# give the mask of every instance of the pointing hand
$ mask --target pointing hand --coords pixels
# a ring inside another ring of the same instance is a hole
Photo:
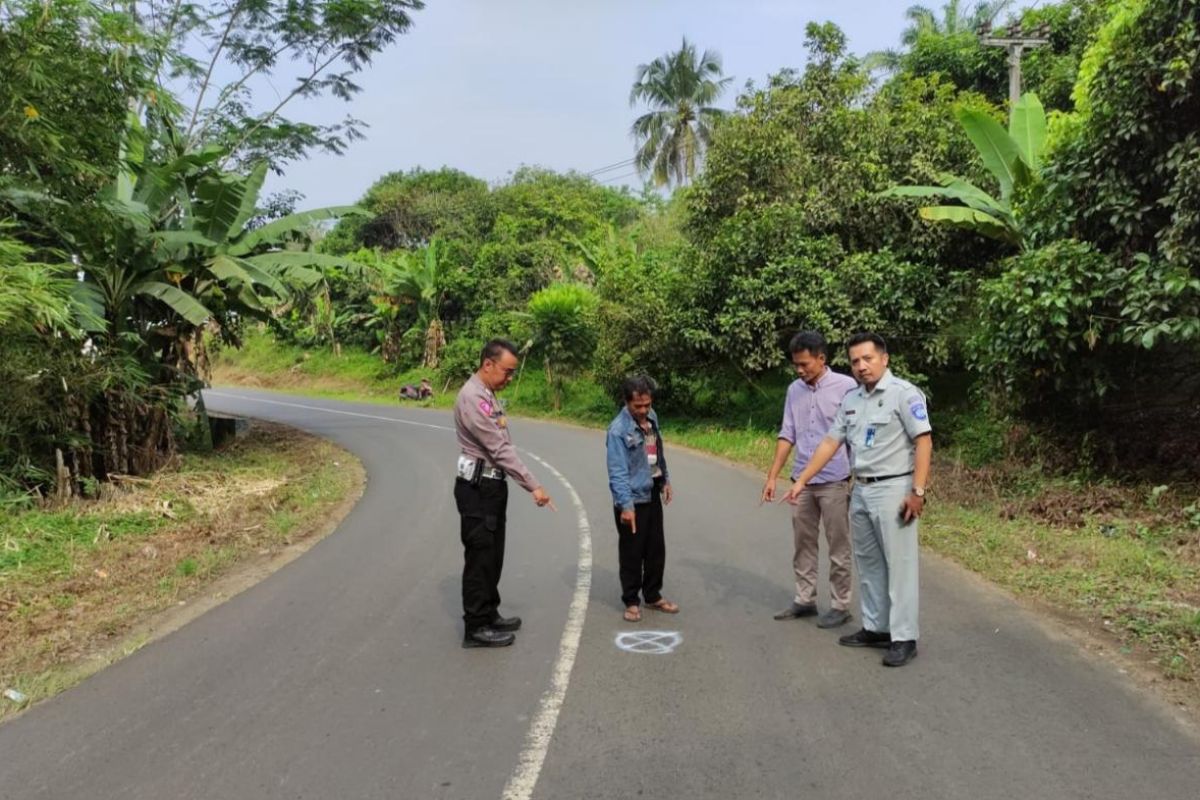
[[[782,497],[780,502],[786,501],[788,504],[796,505],[799,497],[805,488],[805,484],[800,482],[796,482],[792,486]]]
[[[548,505],[552,510],[557,511],[557,509],[551,498],[544,488],[540,486],[532,492],[533,500],[538,507],[543,507]]]

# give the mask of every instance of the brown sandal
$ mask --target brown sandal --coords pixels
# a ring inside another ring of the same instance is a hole
[[[637,605],[626,607],[623,616],[624,620],[628,622],[640,622],[642,618],[641,611]]]
[[[654,603],[648,603],[646,607],[655,609],[664,613],[673,614],[679,613],[680,609],[678,604],[668,600],[659,598],[661,599]]]

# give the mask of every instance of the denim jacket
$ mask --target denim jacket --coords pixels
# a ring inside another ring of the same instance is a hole
[[[615,506],[623,510],[633,510],[635,503],[645,503],[651,500],[653,484],[652,472],[645,447],[646,436],[626,408],[622,408],[610,425],[607,432],[607,465],[610,489]],[[657,466],[661,471],[664,483],[669,483],[668,470],[656,414],[651,410],[649,420],[658,443]]]

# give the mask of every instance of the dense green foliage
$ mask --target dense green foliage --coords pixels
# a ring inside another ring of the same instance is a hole
[[[1105,456],[1113,465],[1134,460],[1194,466],[1200,453],[1196,399],[1200,333],[1200,71],[1200,4],[1192,0],[1124,0],[1110,4],[1113,12],[1084,58],[1075,92],[1077,111],[1058,121],[1041,191],[1026,198],[1025,211],[1039,250],[1015,261],[985,291],[985,331],[993,336],[975,350],[981,371],[1017,391],[1009,404],[1067,430],[1099,430]],[[1164,384],[1150,387],[1148,375],[1172,375]],[[1014,380],[1011,364],[1023,363],[1026,374]]]
[[[324,61],[294,94],[352,94],[346,77],[410,24],[405,11],[421,5],[409,0],[379,0],[351,5],[329,0],[289,9],[277,4],[235,2],[220,8],[132,3],[116,9],[82,0],[2,0],[0,9],[0,242],[0,378],[8,388],[0,405],[0,497],[29,490],[69,495],[109,475],[147,472],[174,460],[189,397],[203,384],[208,333],[236,343],[240,326],[325,285],[323,270],[362,270],[347,259],[310,252],[315,225],[356,212],[348,207],[286,214],[287,198],[260,201],[259,193],[269,169],[317,145],[337,149],[332,128],[299,128],[278,115],[288,97],[264,114],[250,114],[247,79],[271,72],[280,57],[319,54]],[[243,76],[221,89],[213,83],[214,70],[233,62]],[[213,42],[204,67],[186,51],[198,40]],[[166,84],[195,100],[190,114]]]
[[[955,233],[929,227],[909,215],[903,203],[878,194],[895,182],[919,176],[932,178],[952,169],[976,172],[972,147],[954,119],[957,107],[990,108],[978,95],[961,94],[940,80],[899,78],[874,94],[859,62],[845,53],[844,37],[833,27],[809,26],[810,67],[802,74],[785,72],[772,79],[770,87],[743,95],[739,102],[743,112],[729,122],[715,142],[704,174],[688,197],[688,231],[695,245],[688,266],[687,337],[708,351],[730,355],[740,368],[757,373],[779,364],[787,339],[799,329],[818,328],[838,342],[859,329],[887,330],[913,365],[921,369],[947,364],[954,346],[948,341],[964,295],[945,289],[957,285],[961,270],[985,268],[997,255],[997,249]]]

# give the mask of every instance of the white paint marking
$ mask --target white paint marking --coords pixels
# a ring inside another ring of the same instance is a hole
[[[502,796],[504,800],[529,800],[539,778],[566,694],[571,674],[576,658],[585,620],[591,585],[592,551],[590,527],[584,506],[576,490],[559,471],[535,454],[528,454],[548,470],[567,488],[577,512],[579,535],[579,550],[576,583],[552,676],[551,688],[542,695],[538,710],[532,722],[516,767],[506,786]]]
[[[567,489],[577,513],[578,531],[578,557],[576,582],[552,675],[551,686],[542,696],[516,767],[505,788],[503,795],[504,800],[529,800],[540,775],[565,697],[576,658],[585,621],[591,586],[592,550],[590,527],[583,503],[574,487],[556,468],[535,454],[523,451],[556,477]],[[452,432],[453,428],[401,419],[281,401],[234,395],[206,389],[207,395],[283,406],[312,411],[377,420]]]
[[[271,400],[241,395],[234,395],[212,390],[204,390],[205,395],[235,399],[289,407],[332,414],[370,419],[452,432],[455,428],[444,426],[419,422],[398,418],[367,414],[275,400]]]
[[[645,630],[619,633],[613,642],[619,649],[631,653],[659,655],[671,654],[682,642],[682,635],[675,631],[661,631]]]

